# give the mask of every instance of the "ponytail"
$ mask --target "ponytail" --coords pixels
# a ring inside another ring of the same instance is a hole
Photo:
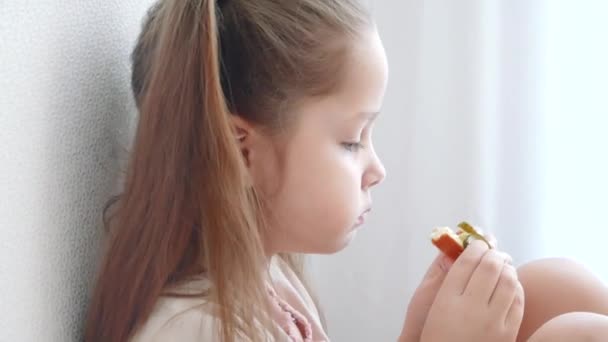
[[[254,192],[247,187],[246,170],[236,141],[221,84],[216,5],[212,0],[185,1],[169,0],[161,4],[155,21],[158,41],[154,50],[140,103],[140,117],[123,192],[111,221],[106,256],[101,266],[88,317],[85,335],[85,341],[127,341],[149,316],[164,288],[182,279],[202,273],[212,282],[207,298],[217,304],[217,314],[221,324],[220,335],[223,341],[233,341],[239,334],[254,339],[261,335],[255,322],[265,316],[264,253],[259,232],[262,222]]]

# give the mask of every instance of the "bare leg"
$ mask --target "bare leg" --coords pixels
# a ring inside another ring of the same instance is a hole
[[[608,316],[593,313],[583,312],[572,312],[555,317],[543,325],[530,337],[529,342],[552,342],[556,341],[597,342],[605,342],[608,338]]]
[[[563,315],[568,313],[577,312],[595,313],[600,315],[590,315],[595,323],[607,325],[606,320],[600,319],[601,315],[608,315],[608,287],[604,284],[591,272],[579,264],[567,259],[541,259],[522,266],[517,270],[525,292],[525,310],[522,324],[517,341],[526,341],[539,329],[539,335],[535,335],[535,339],[542,338],[548,334],[559,331],[558,326],[563,324],[565,329],[575,323],[579,324],[584,314],[572,315]]]

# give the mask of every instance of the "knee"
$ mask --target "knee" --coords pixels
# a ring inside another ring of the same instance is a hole
[[[518,274],[525,293],[525,302],[524,315],[519,335],[518,341],[525,341],[542,326],[555,317],[571,312],[594,312],[608,316],[608,289],[595,275],[582,265],[572,260],[560,258],[536,260],[518,267]]]
[[[541,278],[546,278],[548,277],[564,279],[570,279],[583,276],[586,277],[592,276],[592,273],[582,264],[571,259],[565,258],[544,258],[531,261],[518,267],[518,276],[524,281],[535,281]]]
[[[595,312],[608,315],[608,288],[596,275],[583,265],[573,260],[562,258],[549,258],[536,260],[523,265],[518,268],[518,275],[530,305],[539,305],[538,300],[545,304],[553,303],[564,309],[571,311]]]
[[[530,337],[529,342],[570,341],[575,341],[596,342],[605,341],[606,336],[608,336],[608,316],[584,312],[570,312],[572,313],[563,314],[550,320],[543,325]]]

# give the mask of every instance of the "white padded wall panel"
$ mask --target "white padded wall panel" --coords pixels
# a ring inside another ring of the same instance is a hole
[[[0,341],[75,341],[80,339],[87,297],[98,255],[101,236],[101,209],[113,190],[118,172],[118,160],[128,143],[134,116],[134,107],[130,92],[130,51],[140,28],[140,22],[151,0],[125,1],[0,1]]]

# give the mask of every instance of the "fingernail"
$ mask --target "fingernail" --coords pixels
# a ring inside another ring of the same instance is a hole
[[[441,258],[439,265],[442,270],[446,272],[451,268],[454,262],[452,259],[444,255]]]
[[[473,236],[471,238],[472,241],[469,242],[469,245],[476,244],[480,246],[485,246],[483,247],[488,248],[488,244],[484,241],[477,238]]]

